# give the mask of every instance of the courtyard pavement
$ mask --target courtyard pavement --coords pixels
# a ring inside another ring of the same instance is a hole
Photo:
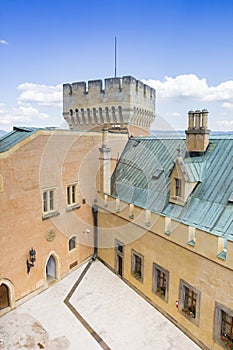
[[[196,350],[201,349],[154,308],[98,260],[94,262],[85,263],[75,271],[46,290],[0,318],[0,350],[36,350],[40,349],[53,350],[94,350],[101,349],[124,350]]]

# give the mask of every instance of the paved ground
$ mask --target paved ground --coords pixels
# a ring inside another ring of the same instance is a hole
[[[0,318],[0,350],[36,350],[40,349],[53,350],[94,350],[101,349],[124,350],[196,350],[201,349],[195,344],[170,322],[100,262],[96,261],[91,264],[86,264],[42,293]]]

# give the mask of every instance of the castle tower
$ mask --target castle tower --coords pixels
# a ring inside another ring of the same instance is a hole
[[[208,128],[208,110],[204,109],[202,111],[198,110],[194,111],[189,111],[188,116],[188,128],[189,129],[185,130],[186,136],[186,147],[187,151],[191,153],[194,152],[200,153],[205,152],[208,146],[209,142],[209,137],[210,131]]]
[[[101,130],[104,124],[111,132],[127,132],[131,135],[135,136],[142,135],[148,135],[151,124],[155,117],[155,90],[142,82],[130,76],[105,79],[103,89],[103,84],[102,80],[98,80],[88,81],[88,85],[84,82],[78,82],[63,85],[63,115],[68,124],[70,129],[77,130]]]

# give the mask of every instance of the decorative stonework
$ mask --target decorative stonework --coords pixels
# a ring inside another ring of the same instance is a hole
[[[100,80],[96,80],[85,82],[75,82],[71,84],[63,84],[63,116],[68,124],[70,129],[77,130],[91,130],[89,129],[101,130],[102,126],[106,124],[113,132],[117,131],[126,132],[130,125],[145,129],[149,132],[149,128],[155,117],[155,90],[142,82],[130,76],[125,76],[121,78],[117,77],[113,78],[105,79],[104,83]]]
[[[47,230],[46,235],[46,240],[50,242],[51,242],[55,239],[56,235],[55,229],[53,228],[51,228]]]

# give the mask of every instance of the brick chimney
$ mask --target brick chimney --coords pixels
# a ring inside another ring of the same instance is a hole
[[[209,135],[210,131],[208,128],[208,113],[209,113],[207,109],[203,109],[201,112],[200,110],[192,111],[192,110],[188,112],[188,128],[189,129],[185,130],[186,136],[186,147],[187,151],[191,153],[194,152],[201,153],[205,152],[208,146],[209,142]]]

